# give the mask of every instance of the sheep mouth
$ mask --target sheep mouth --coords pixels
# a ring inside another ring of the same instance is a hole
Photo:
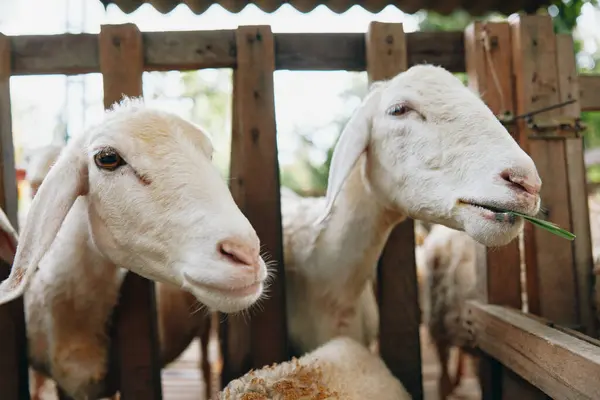
[[[519,220],[521,217],[514,214],[513,211],[518,212],[509,208],[501,209],[495,206],[488,205],[464,200],[459,200],[458,203],[460,205],[468,206],[472,207],[481,213],[484,218],[492,221],[508,223],[512,224]]]
[[[242,286],[227,286],[203,283],[184,273],[185,281],[193,288],[215,293],[215,292],[227,297],[245,297],[255,295],[261,291],[262,285],[262,281],[255,281],[250,284]]]

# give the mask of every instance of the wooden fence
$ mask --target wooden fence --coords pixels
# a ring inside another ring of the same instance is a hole
[[[467,72],[470,85],[479,91],[495,113],[523,114],[573,98],[579,102],[535,116],[536,126],[520,120],[508,129],[534,159],[545,183],[542,194],[550,218],[578,235],[572,243],[527,226],[525,231],[526,287],[521,287],[519,241],[491,252],[480,245],[478,269],[479,300],[470,302],[467,323],[484,358],[480,364],[484,399],[538,397],[600,399],[600,349],[597,341],[597,317],[593,302],[592,260],[581,136],[568,130],[568,123],[575,121],[583,110],[600,110],[600,76],[577,76],[572,37],[554,34],[549,16],[521,16],[508,22],[474,23],[464,32],[404,33],[402,24],[372,23],[367,34],[273,34],[268,26],[242,26],[238,30],[140,33],[133,24],[103,26],[99,34],[0,37],[0,87],[1,205],[16,226],[16,193],[8,79],[14,75],[103,73],[105,107],[124,95],[142,95],[142,71],[191,70],[207,68],[234,68],[231,186],[234,198],[256,229],[266,248],[278,262],[277,278],[262,312],[255,315],[247,325],[232,317],[221,327],[225,382],[253,368],[288,359],[283,278],[281,226],[273,83],[275,69],[367,71],[370,81],[386,79],[415,64],[426,62],[443,66],[453,72]],[[410,220],[395,228],[380,259],[377,291],[381,315],[380,350],[384,361],[417,400],[423,397],[413,224]],[[112,373],[124,399],[158,399],[162,398],[157,354],[154,285],[135,274],[129,274],[122,289],[122,299],[115,316],[117,323],[113,334],[117,364]],[[22,300],[0,307],[0,392],[5,400],[29,399]],[[532,315],[521,312],[524,292]],[[8,266],[2,265],[0,279],[8,274]]]

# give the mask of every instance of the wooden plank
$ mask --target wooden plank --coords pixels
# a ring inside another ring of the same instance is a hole
[[[481,95],[488,107],[498,116],[506,112],[515,113],[515,108],[512,81],[512,53],[510,27],[506,22],[498,23],[490,23],[474,22],[465,29],[465,48],[466,66],[469,87]],[[521,260],[518,237],[509,244],[489,251],[485,246],[477,243],[477,284],[480,301],[492,304],[505,305],[518,309],[522,309]],[[481,355],[479,363],[479,375],[483,399],[507,398],[504,388],[515,389],[519,386],[511,381],[513,376],[505,373],[501,364],[487,355]],[[510,133],[515,136],[516,130],[512,129]],[[521,397],[526,398],[523,393]]]
[[[0,153],[1,157],[0,189],[3,193],[0,197],[0,204],[14,228],[18,231],[18,199],[12,127],[10,92],[10,77],[12,73],[10,61],[11,48],[10,43],[6,36],[0,34],[0,124]]]
[[[600,111],[600,75],[579,75],[578,80],[579,80],[580,98],[580,106],[582,111]]]
[[[525,245],[528,303],[531,312],[551,319],[556,322],[568,326],[573,326],[580,323],[572,243],[548,232],[539,229],[534,232],[532,224],[526,224]],[[551,17],[543,15],[527,15],[511,19],[511,25],[517,108],[516,112],[520,114],[559,103],[560,99],[556,43]],[[541,194],[543,206],[548,211],[548,219],[567,229],[571,229],[571,217],[569,207],[564,206],[569,203],[567,172],[565,157],[565,140],[558,138],[551,139],[536,138],[531,130],[521,121],[518,126],[520,144],[528,151],[535,162],[543,182]],[[563,109],[556,109],[539,115],[539,119],[546,119],[562,115]]]
[[[565,143],[567,174],[569,186],[569,204],[571,215],[571,228],[577,239],[572,241],[576,279],[580,322],[582,326],[582,331],[593,337],[597,337],[597,322],[595,316],[593,295],[594,291],[594,284],[592,248],[587,187],[587,177],[583,154],[584,149],[583,138],[566,138]],[[580,93],[575,56],[573,37],[567,33],[556,36],[557,50],[557,63],[558,69],[560,98],[561,102],[579,98]],[[580,118],[581,108],[579,102],[568,105],[562,109],[563,115],[574,118]]]
[[[115,336],[113,340],[116,347],[118,368],[118,383],[122,399],[162,399],[158,345],[157,320],[155,306],[154,282],[128,271],[121,289],[121,297],[115,313]],[[142,39],[139,31],[134,24],[125,24],[121,25],[102,25],[99,37],[99,53],[100,65],[103,76],[104,96],[105,108],[122,99],[123,95],[136,97],[142,95],[142,74],[143,70]]]
[[[235,31],[229,30],[204,31],[146,32],[142,34],[144,46],[144,70],[191,70],[207,68],[236,68],[236,50]],[[56,73],[77,74],[100,72],[100,61],[98,55],[98,39],[96,34],[61,34],[57,35],[28,35],[10,36],[13,51],[12,55],[13,75],[58,74]],[[275,35],[275,69],[308,70],[339,70],[362,71],[366,69],[364,35],[360,33],[280,33]],[[454,72],[464,72],[464,52],[462,32],[416,32],[406,34],[409,66],[425,62],[440,65]]]
[[[223,365],[220,376],[221,380],[221,387],[225,387],[229,382],[241,376],[252,368],[251,335],[250,327],[243,315],[222,315],[219,333]],[[229,181],[231,194],[241,210],[245,210],[244,182],[238,182],[243,176],[242,154],[244,149],[244,144],[240,129],[238,105],[239,92],[238,85],[238,71],[234,69],[232,76],[233,83],[232,98],[232,122],[231,126],[232,132]]]
[[[276,277],[269,289],[269,298],[261,303],[261,312],[253,315],[250,321],[250,346],[252,354],[250,358],[250,368],[256,368],[288,359],[287,327],[285,302],[280,195],[275,116],[273,77],[275,61],[274,53],[275,49],[273,36],[269,26],[242,26],[236,32],[237,58],[237,68],[235,74],[235,122],[236,126],[232,140],[232,172],[235,176],[231,175],[232,193],[237,203],[255,229],[261,240],[263,248],[276,263]],[[224,369],[229,369],[229,357],[248,357],[237,353],[235,355],[227,345],[224,357]],[[247,372],[247,367],[234,372],[230,369],[227,373],[229,379],[233,378]],[[229,326],[228,340],[233,333]]]
[[[514,113],[513,89],[511,84],[512,76],[510,26],[506,23],[486,23],[476,22],[468,27],[465,32],[465,46],[466,62],[469,86],[482,95],[482,99],[495,114],[501,114],[507,111]],[[508,245],[488,251],[484,246],[478,245],[479,251],[484,251],[484,257],[478,265],[478,282],[483,300],[493,304],[507,305],[518,309],[522,308],[520,273],[520,257],[518,237]],[[491,46],[487,57],[484,45],[484,37],[488,38]],[[494,72],[499,83],[501,87],[495,85]],[[510,133],[514,136],[516,132],[513,129]]]
[[[29,399],[27,344],[23,303],[22,297],[0,307],[0,391],[3,399],[10,400]],[[12,139],[12,129],[10,91],[10,77],[11,73],[10,56],[10,43],[7,37],[0,34],[0,151],[2,157],[0,161],[0,205],[13,225],[17,228],[17,206],[16,175],[14,163],[14,149]],[[5,263],[0,263],[0,281],[8,277],[11,266]]]
[[[494,305],[486,305],[472,300],[468,304],[467,317],[467,326],[475,341],[477,347],[492,356],[552,398],[559,399],[600,399],[600,382],[597,378],[600,374],[600,348],[578,338],[547,326],[521,312]]]
[[[421,319],[419,306],[415,254],[414,221],[409,219],[395,227],[391,234],[381,256],[378,268],[377,285],[380,317],[379,336],[379,349],[381,356],[390,370],[404,385],[414,399],[422,399],[423,392],[419,328]],[[407,44],[402,23],[389,23],[371,22],[366,37],[366,63],[369,82],[390,79],[407,68]],[[398,309],[398,304],[403,304],[402,308]]]

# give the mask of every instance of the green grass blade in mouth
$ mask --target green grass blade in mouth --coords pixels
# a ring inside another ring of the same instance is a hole
[[[556,235],[569,240],[574,240],[576,236],[572,233],[566,230],[561,228],[557,225],[548,221],[546,221],[517,212],[506,210],[505,212],[518,216],[522,217],[526,220],[537,226],[550,232]]]

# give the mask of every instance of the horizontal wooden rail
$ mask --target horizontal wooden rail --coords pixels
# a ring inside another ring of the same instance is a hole
[[[600,346],[595,345],[589,340],[583,340],[579,337],[549,326],[539,319],[530,317],[522,312],[495,305],[487,305],[472,300],[468,305],[466,324],[474,338],[477,347],[497,360],[554,399],[600,399]]]
[[[210,68],[232,68],[236,66],[235,30],[147,32],[142,33],[144,47],[144,70],[192,70]],[[39,35],[9,36],[12,48],[12,75],[55,74],[78,74],[99,72],[98,34],[60,34],[56,35]],[[365,58],[365,33],[280,33],[274,35],[276,54],[275,69],[308,70],[337,70],[364,71],[366,67]],[[442,66],[454,72],[464,72],[464,49],[462,32],[416,32],[406,34],[409,65],[427,62]]]
[[[214,68],[236,68],[235,30],[218,30],[212,31],[142,32],[144,47],[144,67],[145,71],[192,70]],[[98,53],[98,34],[59,34],[55,35],[30,35],[8,36],[12,49],[12,75],[30,75],[63,74],[70,75],[100,72]],[[275,47],[275,69],[280,70],[309,70],[328,71],[335,70],[362,71],[366,70],[365,55],[365,35],[361,33],[274,33]],[[453,72],[464,72],[466,67],[463,32],[414,32],[406,34],[408,66],[426,62],[441,66]],[[600,75],[580,75],[582,111],[600,111]]]

